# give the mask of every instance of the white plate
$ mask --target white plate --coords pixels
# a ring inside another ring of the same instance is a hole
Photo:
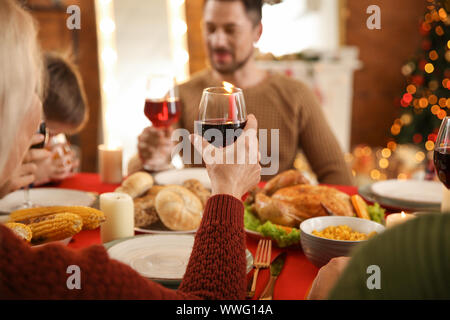
[[[184,276],[194,242],[194,235],[142,235],[105,244],[110,258],[120,261],[128,265],[143,276],[150,279],[167,284],[179,284]],[[253,262],[253,258],[250,252],[246,249],[247,261],[247,273],[251,270]]]
[[[96,198],[93,194],[76,190],[53,188],[33,188],[29,190],[31,202],[39,206],[90,206],[95,202]],[[8,195],[0,200],[0,212],[5,212],[9,213],[24,202],[24,190],[18,190]]]
[[[154,178],[156,183],[160,185],[167,185],[172,184],[181,185],[185,181],[191,179],[196,179],[200,181],[205,188],[211,189],[211,182],[205,168],[187,168],[185,169],[176,169],[164,171],[159,173],[155,174]]]
[[[439,205],[442,200],[442,184],[434,181],[412,180],[388,180],[375,183],[371,187],[372,192],[376,195],[384,198],[421,204]]]

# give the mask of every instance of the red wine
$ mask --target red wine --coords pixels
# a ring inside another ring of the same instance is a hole
[[[196,121],[197,128],[197,132],[201,134],[206,140],[212,144],[217,147],[225,147],[235,142],[238,137],[241,133],[235,134],[236,130],[243,130],[247,122],[248,121],[236,122],[226,121],[223,119],[212,119],[204,121]],[[222,136],[222,141],[215,141],[214,132],[210,131],[208,135],[207,131],[210,129],[215,129],[219,130]]]
[[[439,148],[434,151],[434,163],[437,173],[438,176],[440,180],[447,188],[448,189],[450,189],[450,148]]]
[[[152,100],[146,99],[145,104],[144,113],[156,128],[167,127],[177,122],[180,116],[180,104],[179,100]]]

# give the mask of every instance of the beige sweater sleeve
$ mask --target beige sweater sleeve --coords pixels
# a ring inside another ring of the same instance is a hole
[[[312,91],[301,83],[299,96],[300,98],[299,131],[299,146],[305,154],[320,183],[346,185],[353,185],[353,178],[349,168],[345,162],[343,152],[329,125],[320,105]]]

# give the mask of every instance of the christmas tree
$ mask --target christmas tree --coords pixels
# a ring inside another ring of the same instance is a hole
[[[449,92],[450,94],[450,42],[449,38],[450,32],[450,0],[427,0],[427,9],[423,18],[420,22],[419,29],[423,37],[421,47],[416,55],[402,67],[402,72],[406,79],[406,88],[398,102],[400,109],[400,115],[391,127],[391,138],[388,144],[388,149],[395,150],[397,144],[414,144],[428,151],[432,151],[442,119],[447,116],[447,111],[450,106]]]

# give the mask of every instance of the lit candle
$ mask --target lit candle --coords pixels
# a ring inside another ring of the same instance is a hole
[[[412,214],[408,214],[402,211],[401,213],[394,213],[387,215],[386,220],[386,227],[389,228],[393,227],[394,226],[405,222],[416,217],[416,216]]]
[[[237,121],[236,108],[235,102],[235,98],[233,92],[234,85],[225,81],[222,82],[225,90],[226,91],[229,93],[229,107],[228,120],[235,122]]]
[[[104,183],[116,184],[121,183],[123,177],[122,172],[122,148],[109,148],[104,145],[99,145],[98,149],[99,153],[99,167],[100,179]]]
[[[101,238],[103,243],[122,238],[134,236],[134,204],[132,199],[129,195],[121,193],[104,193],[100,195],[100,210],[105,213],[106,221],[101,226]]]

